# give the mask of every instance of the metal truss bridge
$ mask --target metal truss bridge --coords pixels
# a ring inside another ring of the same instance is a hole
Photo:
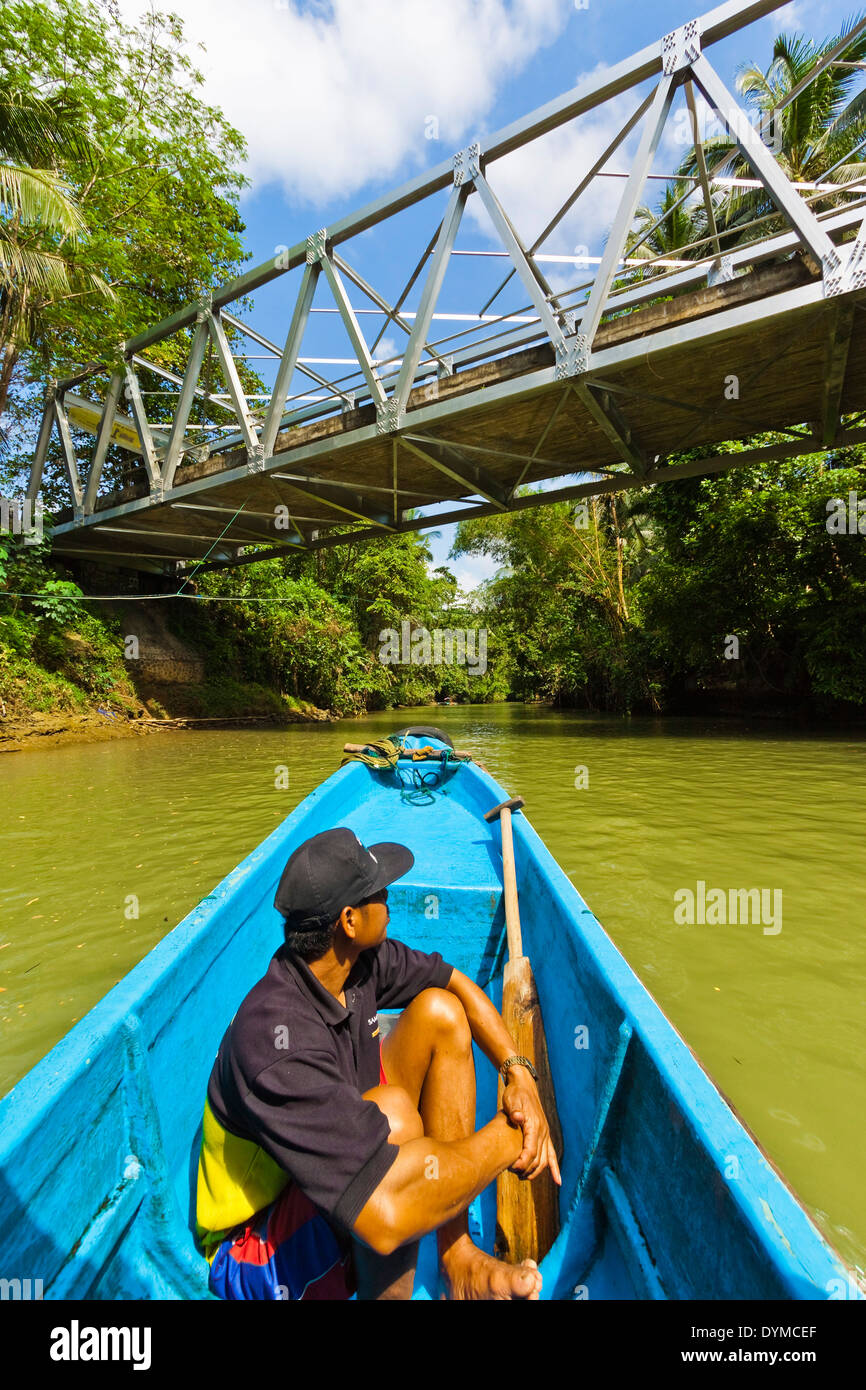
[[[866,411],[866,184],[794,186],[706,55],[734,30],[777,9],[782,0],[723,4],[496,134],[290,248],[124,344],[117,358],[49,387],[27,494],[35,502],[55,430],[69,479],[71,505],[54,518],[54,550],[71,557],[173,574],[204,559],[210,567],[367,538],[718,471],[739,463],[798,455],[866,439],[855,414]],[[524,244],[495,190],[499,165],[613,103],[629,116],[532,245]],[[669,121],[677,107],[686,114],[698,172],[681,198],[703,199],[708,231],[702,242],[650,259],[625,258],[626,242]],[[716,224],[712,190],[719,185],[701,139],[697,92],[736,142],[778,212],[739,229],[736,244]],[[580,198],[604,181],[622,191],[602,256],[561,256],[544,251]],[[400,292],[388,299],[357,270],[371,236],[388,238],[395,266],[409,246],[413,267]],[[231,311],[266,289],[278,291],[284,346]],[[480,237],[464,214],[473,197],[502,244],[499,251],[457,247],[461,227]],[[303,356],[306,341],[321,342],[324,328],[339,330],[351,356]],[[453,313],[442,286],[486,297],[479,313]],[[773,446],[718,452],[722,441],[748,441],[767,431],[784,437]],[[634,131],[637,146],[628,171],[605,167]],[[840,55],[866,20],[810,72],[783,105]],[[401,338],[385,362],[373,356],[388,330]],[[565,484],[526,494],[525,485],[559,478]],[[348,368],[334,380],[316,368],[339,363]],[[506,290],[519,302],[491,311]],[[450,501],[453,507],[425,516],[418,511]],[[676,465],[667,460],[687,451],[700,456]],[[404,307],[418,285],[417,309]]]

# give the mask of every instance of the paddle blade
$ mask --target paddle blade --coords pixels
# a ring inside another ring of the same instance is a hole
[[[497,1184],[497,1227],[496,1254],[512,1263],[531,1258],[538,1263],[549,1250],[559,1231],[559,1189],[547,1171],[531,1182],[507,1171],[500,1175]],[[531,1060],[538,1074],[538,1089],[558,1158],[562,1155],[562,1135],[557,1112],[539,999],[529,959],[522,956],[507,962],[504,975],[502,1017],[519,1053]],[[500,1077],[499,1096],[501,1102],[503,1084]]]

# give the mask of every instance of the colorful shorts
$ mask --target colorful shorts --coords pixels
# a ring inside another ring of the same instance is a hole
[[[209,1287],[216,1296],[228,1301],[245,1300],[335,1301],[349,1299],[357,1289],[350,1241],[340,1238],[322,1213],[291,1181],[274,1202],[225,1238],[218,1247],[211,1264]],[[380,1045],[380,1084],[387,1084],[381,1057]]]
[[[347,1300],[355,1291],[355,1277],[350,1244],[339,1238],[324,1216],[294,1183],[289,1183],[274,1203],[259,1213],[245,1226],[223,1240],[212,1259],[209,1283],[210,1291],[225,1300]]]

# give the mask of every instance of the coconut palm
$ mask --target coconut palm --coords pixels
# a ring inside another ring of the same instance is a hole
[[[838,184],[841,192],[822,193],[812,204],[819,211],[849,203],[851,195],[843,192],[845,185],[866,179],[866,165],[857,146],[866,140],[866,89],[853,90],[861,82],[863,71],[856,65],[866,60],[866,30],[854,37],[837,62],[831,63],[777,116],[770,115],[828,52],[848,35],[862,16],[848,22],[842,33],[818,43],[804,36],[779,35],[774,44],[772,60],[765,73],[756,63],[742,66],[737,75],[737,88],[771,142],[776,158],[790,180],[797,182],[822,182]],[[767,218],[761,229],[764,235],[787,225],[763,186],[756,188],[732,188],[719,200],[718,225],[727,232],[726,246],[736,244],[736,232],[755,218]],[[756,174],[731,136],[727,132],[704,142],[707,164],[721,175],[754,180]],[[697,155],[692,149],[677,171],[683,175],[697,175]]]
[[[68,287],[67,259],[27,239],[35,230],[66,237],[74,245],[85,226],[80,214],[56,170],[56,161],[70,154],[81,154],[81,141],[65,110],[54,100],[0,88],[0,288],[8,297],[25,285],[37,292],[58,292]]]
[[[634,224],[626,240],[625,255],[627,259],[651,260],[660,257],[667,259],[695,259],[704,254],[703,249],[685,249],[706,236],[707,222],[703,204],[694,200],[694,185],[688,180],[676,181],[667,184],[658,208],[653,209],[644,204],[637,209]]]
[[[75,252],[85,231],[84,220],[59,171],[67,163],[88,164],[93,145],[84,128],[80,110],[67,99],[54,96],[44,97],[0,83],[0,352],[0,414],[4,410],[12,371],[22,349],[28,345],[38,324],[41,310],[49,303],[65,295],[82,291],[110,295],[110,289],[98,276],[80,274],[75,263]]]

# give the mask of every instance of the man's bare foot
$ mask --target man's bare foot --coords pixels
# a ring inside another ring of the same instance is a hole
[[[498,1260],[479,1249],[467,1234],[454,1242],[442,1256],[441,1267],[448,1300],[522,1300],[537,1301],[542,1284],[542,1277],[534,1261],[527,1259],[519,1265],[511,1265]]]

